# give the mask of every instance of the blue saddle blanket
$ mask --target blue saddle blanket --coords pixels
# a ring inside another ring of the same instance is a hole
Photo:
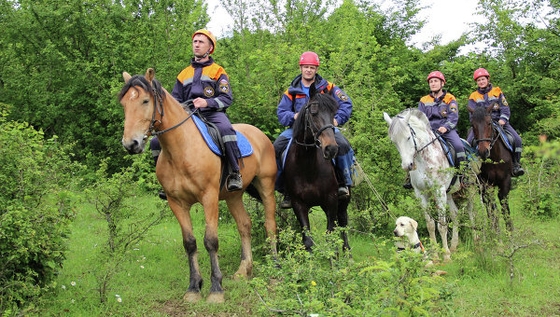
[[[219,146],[215,142],[210,134],[208,130],[208,127],[198,116],[194,115],[192,117],[193,121],[200,132],[203,138],[212,152],[220,156],[223,155],[221,150]],[[253,149],[251,145],[247,139],[244,135],[237,131],[236,132],[238,146],[241,154],[241,157],[245,157],[249,156],[253,153]]]

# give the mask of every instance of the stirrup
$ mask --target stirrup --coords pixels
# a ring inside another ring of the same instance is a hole
[[[338,188],[338,197],[341,198],[345,198],[349,196],[350,194],[347,186],[342,186]]]
[[[283,200],[280,205],[280,208],[283,209],[288,209],[292,208],[292,205],[290,197],[287,195],[285,195]]]
[[[235,174],[230,174],[227,181],[227,190],[231,192],[232,191],[237,191],[242,190],[243,186],[243,182],[239,173],[233,173]]]

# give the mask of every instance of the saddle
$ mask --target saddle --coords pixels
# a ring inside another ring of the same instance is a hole
[[[225,156],[225,150],[220,133],[216,126],[212,123],[206,120],[200,116],[195,113],[192,117],[193,121],[200,132],[202,136],[209,148],[212,152],[219,156]],[[236,131],[237,141],[240,152],[242,157],[250,156],[253,152],[252,146],[244,135]]]

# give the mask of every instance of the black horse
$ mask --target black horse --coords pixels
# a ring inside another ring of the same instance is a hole
[[[474,141],[477,147],[478,153],[482,160],[481,170],[478,176],[482,186],[482,198],[487,210],[488,217],[495,232],[499,232],[499,222],[496,212],[496,206],[495,199],[489,190],[489,187],[499,187],[498,196],[506,226],[508,231],[513,231],[513,222],[511,218],[508,200],[508,196],[511,188],[512,159],[512,155],[506,146],[500,134],[496,125],[492,120],[491,115],[493,107],[478,107],[474,110],[469,110],[471,113],[471,121],[474,137]]]
[[[348,223],[347,207],[351,197],[339,199],[338,194],[338,183],[333,162],[338,150],[338,146],[335,140],[333,121],[338,105],[335,99],[327,94],[316,94],[299,112],[293,126],[293,139],[289,147],[285,162],[284,179],[286,186],[286,192],[291,198],[294,212],[301,226],[304,246],[310,251],[314,243],[310,236],[309,209],[314,206],[320,206],[326,214],[327,222],[327,231],[331,232],[337,226],[346,227]],[[349,250],[347,234],[343,231],[342,236],[344,249]]]

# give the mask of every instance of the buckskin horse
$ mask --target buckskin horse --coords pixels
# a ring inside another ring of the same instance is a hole
[[[460,189],[460,185],[458,181],[451,186],[455,171],[451,166],[438,140],[432,131],[426,115],[418,109],[408,108],[392,118],[386,112],[383,117],[390,127],[388,133],[391,140],[395,145],[401,156],[401,167],[405,170],[410,171],[411,183],[414,189],[416,197],[420,200],[424,213],[430,238],[433,243],[437,243],[435,231],[435,221],[428,211],[430,207],[429,201],[434,199],[437,212],[437,228],[440,235],[444,254],[444,260],[449,261],[451,252],[456,250],[458,245],[458,226],[457,219],[458,209],[453,199],[452,194]],[[450,248],[447,239],[448,231],[447,206],[449,206],[449,218],[454,225]]]
[[[320,206],[326,215],[328,232],[332,232],[336,226],[346,227],[348,223],[347,208],[351,197],[338,198],[338,183],[333,161],[338,151],[338,146],[335,140],[333,121],[338,105],[335,99],[327,94],[316,94],[299,112],[293,126],[293,137],[287,149],[284,172],[283,172],[286,193],[291,197],[293,210],[301,227],[303,244],[309,252],[314,244],[310,234],[309,209],[314,206]],[[346,232],[342,230],[343,249],[348,250],[350,249]]]
[[[478,175],[481,185],[482,198],[494,232],[499,232],[499,219],[495,212],[497,208],[491,187],[499,187],[498,196],[507,230],[513,231],[513,222],[510,213],[508,198],[509,192],[511,188],[512,155],[506,146],[497,126],[492,120],[491,115],[493,106],[487,107],[477,107],[475,110],[469,109],[471,116],[471,121],[474,137],[473,141],[476,146],[478,154],[482,160],[481,169]]]
[[[225,200],[229,210],[236,222],[241,242],[241,262],[235,277],[246,277],[252,275],[251,226],[251,220],[243,205],[242,196],[245,191],[258,197],[263,203],[265,211],[265,226],[271,245],[272,252],[276,254],[276,223],[275,218],[276,206],[274,190],[277,169],[273,145],[263,132],[255,127],[247,124],[233,124],[234,128],[238,133],[238,139],[247,138],[253,153],[242,159],[241,170],[244,186],[242,191],[228,192],[220,184],[221,158],[210,149],[196,125],[192,112],[182,107],[161,85],[155,78],[155,71],[149,67],[144,76],[139,75],[133,76],[123,72],[125,84],[118,96],[124,110],[124,129],[122,143],[125,149],[132,154],[143,153],[149,135],[158,135],[162,149],[156,168],[156,175],[167,195],[169,205],[179,223],[190,270],[189,286],[184,297],[185,301],[198,301],[201,297],[202,280],[198,262],[198,252],[190,212],[191,207],[197,202],[203,206],[206,224],[204,238],[204,245],[210,256],[211,269],[209,302],[223,302],[222,274],[218,261],[218,200]]]

